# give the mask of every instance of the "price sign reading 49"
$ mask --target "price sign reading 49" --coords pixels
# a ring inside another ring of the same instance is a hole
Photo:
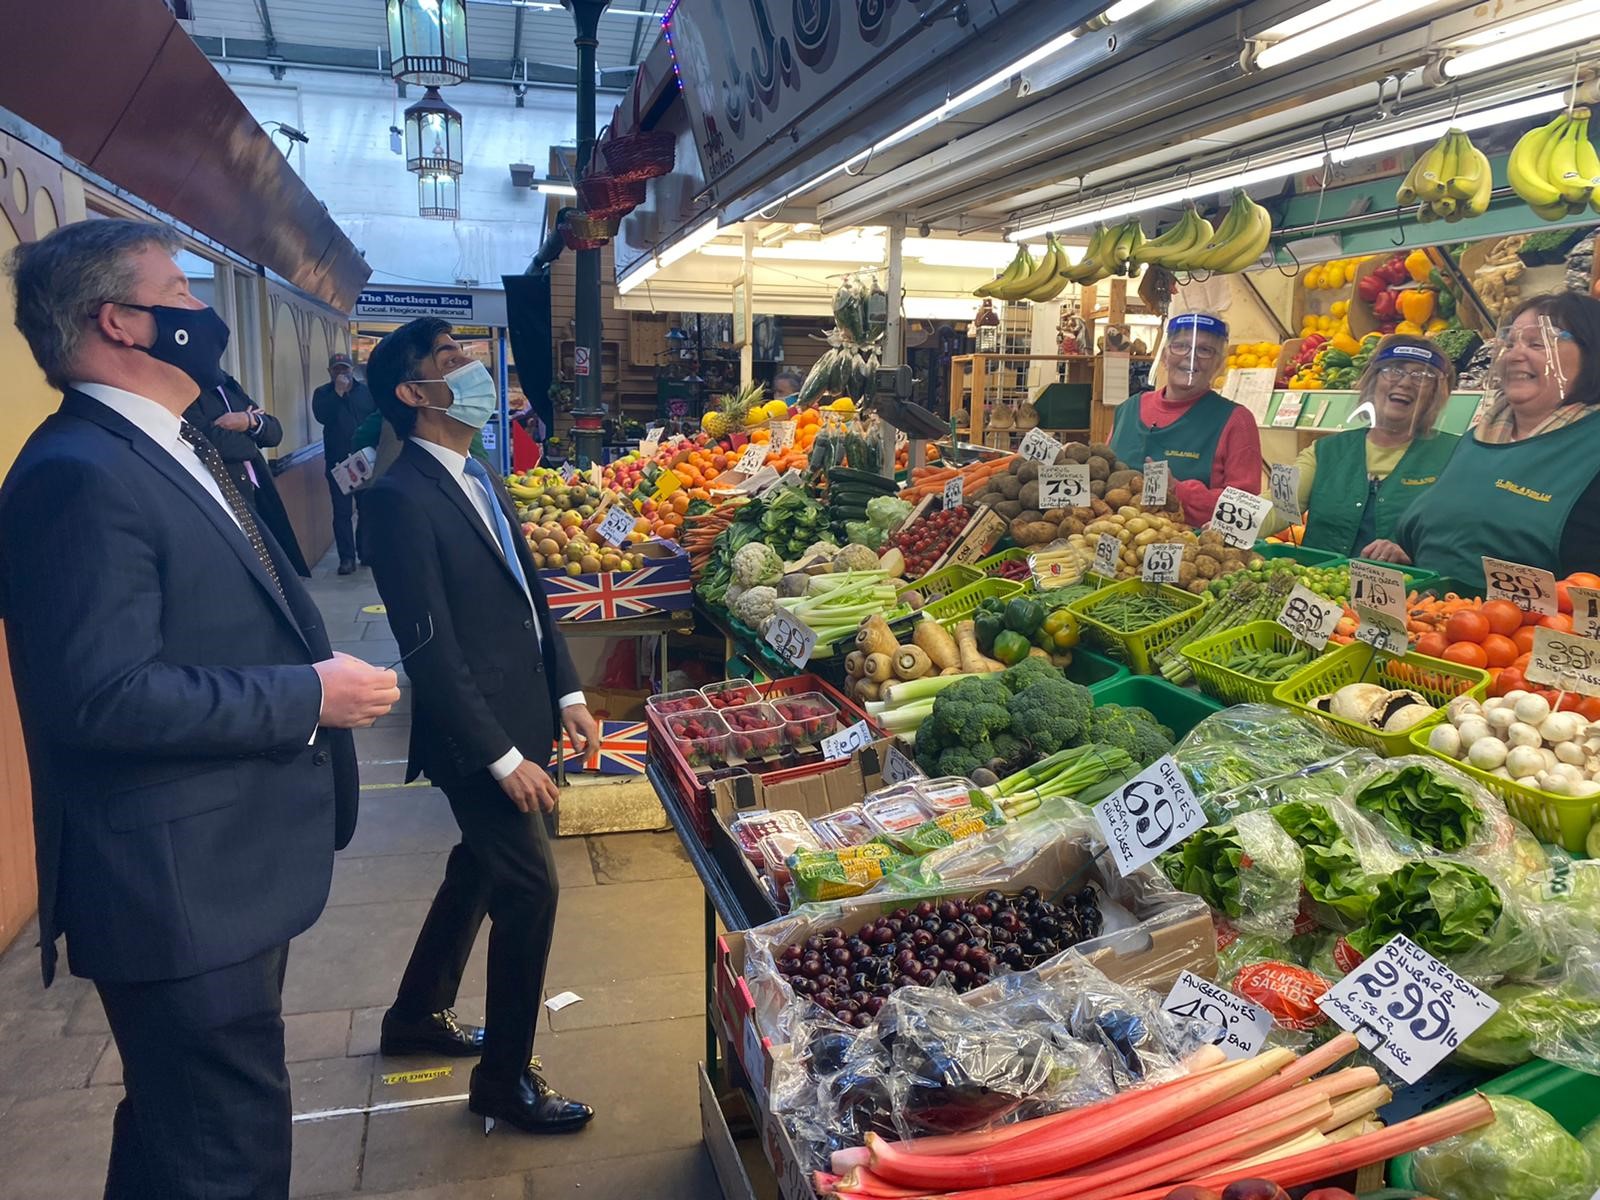
[[[1092,498],[1090,492],[1090,472],[1087,464],[1042,465],[1038,477],[1040,498],[1039,509],[1066,509],[1088,507]]]
[[[1410,1085],[1417,1082],[1498,1011],[1499,1004],[1402,935],[1391,939],[1316,1002],[1338,1026],[1356,1035],[1364,1047]]]
[[[1211,525],[1230,546],[1246,548],[1254,544],[1265,520],[1272,507],[1272,501],[1230,486],[1224,489],[1213,510]]]
[[[1165,756],[1094,807],[1094,814],[1120,872],[1126,876],[1205,825],[1205,815],[1172,756]]]
[[[1163,1004],[1162,1011],[1215,1027],[1219,1031],[1213,1041],[1230,1060],[1253,1057],[1260,1049],[1275,1024],[1271,1013],[1210,981],[1184,970]]]
[[[765,641],[783,658],[797,668],[804,667],[809,660],[816,641],[816,632],[785,612],[778,612],[772,618],[766,630]]]
[[[1483,559],[1487,599],[1507,599],[1526,611],[1549,615],[1557,612],[1556,579],[1550,571],[1484,555]]]
[[[1297,583],[1291,592],[1277,620],[1296,639],[1319,651],[1324,648],[1343,615],[1342,608],[1336,603],[1320,596]]]

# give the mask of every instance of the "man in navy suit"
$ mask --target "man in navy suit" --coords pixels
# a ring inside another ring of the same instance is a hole
[[[219,385],[227,325],[189,292],[172,231],[143,221],[91,220],[64,227],[13,254],[17,325],[63,404],[31,435],[0,490],[0,600],[32,778],[44,983],[50,984],[63,932],[71,973],[94,980],[123,1062],[125,1096],[117,1111],[105,1193],[108,1200],[284,1199],[289,1191],[291,1113],[280,1004],[288,940],[318,918],[328,894],[334,852],[354,831],[358,778],[350,729],[370,724],[399,698],[394,673],[330,651],[323,621],[281,549],[251,513],[215,447],[181,417],[201,389]]]

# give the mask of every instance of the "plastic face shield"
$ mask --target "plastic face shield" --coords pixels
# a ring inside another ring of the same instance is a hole
[[[1398,345],[1381,350],[1374,363],[1372,385],[1366,396],[1372,407],[1373,425],[1384,424],[1379,416],[1398,406],[1407,413],[1408,429],[1413,436],[1432,420],[1443,398],[1439,391],[1444,387],[1445,371],[1437,352],[1420,346]]]
[[[1529,310],[1510,325],[1501,327],[1495,334],[1489,384],[1495,392],[1513,404],[1553,398],[1558,404],[1572,396],[1579,365],[1577,346],[1571,334],[1558,326],[1545,314]]]
[[[1168,323],[1165,359],[1168,381],[1185,390],[1209,383],[1215,376],[1226,354],[1227,326],[1221,319],[1204,313],[1189,313],[1174,318]]]

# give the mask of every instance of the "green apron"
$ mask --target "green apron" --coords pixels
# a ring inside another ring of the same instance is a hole
[[[1351,557],[1375,539],[1393,540],[1398,523],[1411,504],[1434,484],[1460,441],[1455,435],[1439,433],[1430,438],[1413,440],[1390,475],[1378,484],[1370,479],[1367,468],[1367,430],[1357,428],[1322,438],[1316,444],[1316,469],[1308,502],[1308,517],[1303,544]]]
[[[1171,425],[1155,430],[1143,422],[1140,412],[1143,397],[1131,398],[1118,407],[1110,444],[1117,457],[1134,470],[1140,470],[1147,460],[1165,459],[1173,480],[1199,480],[1210,487],[1215,451],[1222,431],[1237,406],[1213,390],[1200,397]]]
[[[1435,485],[1416,501],[1399,521],[1399,539],[1417,566],[1465,583],[1480,580],[1483,574],[1482,557],[1487,555],[1561,574],[1560,544],[1570,512],[1600,471],[1600,419],[1590,415],[1569,426],[1514,443],[1485,444],[1467,435]]]

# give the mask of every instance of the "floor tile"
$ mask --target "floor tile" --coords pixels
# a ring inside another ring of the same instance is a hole
[[[404,762],[408,760],[410,735],[409,726],[373,727],[354,730],[355,749],[359,763],[381,763]]]
[[[638,977],[703,969],[704,894],[696,878],[645,883],[626,883],[564,891],[560,897],[556,933],[545,984],[557,991],[570,988],[582,993],[582,984],[609,981],[623,975]]]
[[[590,839],[589,847],[597,882],[604,884],[650,881],[669,878],[680,878],[695,875],[694,869],[683,849],[682,844],[673,832],[660,833],[621,833]]]
[[[66,1034],[75,1036],[88,1035],[108,1035],[110,1030],[98,992],[91,988],[84,991],[73,1008],[64,1028]]]
[[[374,1061],[372,1057],[341,1057],[294,1063],[289,1064],[294,1113],[302,1114],[335,1109],[366,1106],[370,1101]]]
[[[287,1062],[296,1062],[343,1057],[347,1052],[351,1019],[351,1010],[287,1014],[284,1019]]]
[[[524,1176],[517,1174],[488,1179],[480,1179],[407,1190],[402,1192],[385,1192],[380,1195],[363,1192],[363,1196],[371,1195],[371,1200],[521,1200],[536,1194],[541,1200],[558,1193],[541,1190],[534,1194],[527,1191],[528,1183]],[[591,1192],[588,1200],[613,1200],[611,1193]],[[624,1200],[623,1194],[615,1194],[615,1200]],[[639,1200],[644,1200],[645,1193],[638,1193]],[[707,1193],[708,1200],[714,1200],[713,1194]]]
[[[551,843],[558,870],[558,879],[562,889],[593,886],[596,880],[587,840],[582,837],[553,837]]]
[[[429,905],[421,900],[380,904],[347,905],[327,909],[315,926],[292,942],[284,993],[284,1012],[291,1013],[363,1008],[390,1004]],[[482,970],[487,938],[482,936],[463,982],[465,994],[481,994],[485,990]]]
[[[547,1016],[549,1027],[558,1033],[576,1029],[615,1027],[697,1015],[705,1010],[705,986],[703,970],[671,975],[636,977],[630,974],[606,983],[590,983],[578,990],[583,998],[582,1002],[569,1005]],[[547,999],[558,989],[547,989]]]
[[[121,1088],[79,1088],[15,1102],[0,1123],[0,1169],[3,1173],[3,1190],[8,1200],[81,1200],[102,1195],[111,1141],[112,1115],[122,1096]]]
[[[86,1087],[100,1060],[109,1038],[106,1034],[89,1036],[37,1038],[11,1037],[0,1043],[0,1093],[16,1096],[39,1096],[47,1093]]]
[[[342,861],[334,876],[328,902],[329,906],[380,903],[408,900],[431,900],[442,880],[448,854],[445,850],[417,854],[352,857]]]
[[[352,1195],[359,1183],[367,1120],[359,1115],[316,1122],[302,1122],[294,1126],[290,1194],[293,1198]]]
[[[527,1173],[528,1196],[542,1200],[589,1200],[596,1197],[618,1200],[633,1198],[656,1200],[718,1200],[722,1193],[709,1157],[703,1146],[697,1145],[652,1153],[534,1170]]]
[[[374,855],[412,854],[448,851],[459,839],[459,831],[448,802],[440,791],[430,787],[389,786],[377,789],[365,787],[360,798],[360,812],[352,843],[339,853],[339,860]],[[361,769],[362,782],[369,785],[382,781],[370,777],[374,769],[364,765]],[[404,765],[389,768],[396,784],[403,778]]]

